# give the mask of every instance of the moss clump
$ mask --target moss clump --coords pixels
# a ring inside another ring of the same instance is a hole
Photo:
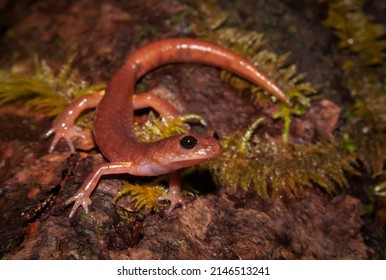
[[[183,115],[179,116],[173,120],[169,121],[161,117],[159,118],[155,116],[151,111],[148,118],[144,124],[135,123],[134,128],[136,133],[136,137],[141,141],[146,142],[152,142],[160,140],[175,135],[185,133],[189,131],[189,127],[186,122],[193,121],[198,121],[202,125],[206,125],[204,119],[200,116],[195,114],[191,114]]]
[[[321,141],[314,144],[291,145],[280,142],[268,137],[261,139],[255,137],[250,139],[245,136],[251,133],[249,129],[243,138],[237,138],[233,136],[229,137],[222,142],[224,150],[223,154],[219,157],[207,163],[208,168],[210,169],[215,178],[220,184],[237,188],[239,185],[244,192],[253,187],[258,194],[264,197],[273,195],[284,188],[289,188],[295,193],[304,187],[316,184],[329,193],[333,193],[337,186],[342,187],[347,187],[346,173],[354,174],[358,174],[355,168],[356,161],[356,157],[343,151],[337,142],[331,141]]]
[[[347,0],[343,1],[339,0],[320,0],[320,2],[326,2],[328,5],[328,13],[327,18],[323,23],[328,27],[334,29],[335,35],[340,39],[339,47],[350,50],[359,55],[365,64],[370,65],[382,63],[382,62],[386,57],[386,40],[381,39],[386,35],[386,28],[382,25],[374,22],[373,17],[367,14],[362,10],[366,0]]]
[[[0,70],[0,104],[3,104],[21,99],[25,99],[28,103],[51,116],[57,115],[63,111],[66,106],[73,100],[79,97],[99,90],[105,87],[104,85],[89,86],[86,81],[79,81],[75,72],[71,71],[71,61],[65,64],[56,75],[44,60],[39,63],[36,59],[35,64],[35,73],[32,75],[14,74],[4,70]]]
[[[158,198],[166,194],[166,189],[160,185],[156,184],[145,184],[141,185],[133,184],[126,184],[117,194],[114,198],[112,202],[116,204],[121,197],[130,195],[135,206],[135,210],[142,210],[146,212],[149,212],[153,210],[157,211],[159,208],[159,202]]]

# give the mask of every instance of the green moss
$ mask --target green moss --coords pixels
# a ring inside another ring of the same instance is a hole
[[[384,169],[384,165],[386,158],[386,85],[386,80],[379,78],[383,76],[382,72],[382,68],[370,67],[365,66],[360,61],[352,60],[344,62],[343,69],[347,80],[346,85],[353,99],[353,105],[351,109],[351,116],[347,119],[348,123],[347,133],[349,133],[353,143],[357,148],[358,157],[365,166],[367,170],[373,174],[381,173]]]
[[[166,193],[166,189],[160,185],[156,184],[146,184],[142,185],[130,184],[126,184],[117,194],[114,198],[113,201],[115,204],[121,197],[129,195],[132,197],[132,201],[134,202],[136,210],[144,210],[145,212],[149,212],[153,210],[157,211],[159,208],[159,202],[158,198]]]
[[[4,70],[0,70],[0,104],[7,103],[22,99],[35,107],[51,116],[59,114],[74,99],[92,92],[98,91],[106,86],[102,85],[90,86],[84,81],[79,81],[75,72],[71,71],[71,60],[62,67],[58,74],[51,69],[44,60],[39,63],[36,59],[35,66],[35,71],[34,75],[15,74]]]
[[[199,37],[204,36],[223,26],[226,21],[231,17],[231,12],[226,10],[221,9],[219,4],[217,0],[199,1],[190,0],[188,3],[191,10],[190,15],[188,19],[189,20],[190,28],[195,35]]]
[[[342,149],[347,152],[350,153],[357,152],[358,148],[357,147],[348,133],[344,133],[342,137]]]
[[[363,9],[365,2],[364,0],[348,0],[344,1],[336,0],[320,0],[320,2],[326,2],[328,5],[328,13],[327,18],[324,23],[327,27],[334,29],[335,35],[340,39],[339,47],[348,49],[358,54],[365,64],[370,65],[382,63],[382,62],[386,57],[386,40],[382,39],[386,33],[386,28],[382,25],[374,22],[374,20],[372,16],[365,13]]]
[[[205,125],[205,122],[201,116],[194,114],[181,115],[171,121],[167,121],[166,119],[162,118],[157,118],[151,111],[148,118],[144,124],[135,124],[134,127],[136,134],[137,138],[141,141],[146,142],[151,142],[160,140],[171,136],[188,132],[189,128],[186,122],[193,121],[199,121],[200,125]]]
[[[374,189],[374,193],[378,196],[386,196],[386,171],[384,171],[381,173],[376,175],[377,178],[379,178],[379,182],[378,183]]]
[[[224,150],[223,154],[218,158],[208,162],[207,166],[211,171],[215,179],[222,185],[229,186],[233,188],[241,187],[242,190],[246,191],[252,188],[260,195],[264,197],[273,195],[285,188],[289,188],[295,193],[304,187],[316,184],[329,193],[333,193],[337,187],[347,187],[347,183],[346,174],[358,174],[355,168],[356,160],[354,155],[344,152],[338,143],[333,141],[329,142],[323,141],[313,144],[292,145],[283,143],[267,137],[260,139],[255,137],[249,141],[244,141],[250,137],[244,137],[251,132],[249,131],[241,138],[237,138],[233,136],[229,137],[222,142]]]

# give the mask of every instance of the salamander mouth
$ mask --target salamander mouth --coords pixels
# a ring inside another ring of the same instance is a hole
[[[197,154],[195,158],[186,158],[176,159],[174,162],[167,164],[168,166],[173,168],[174,167],[177,169],[188,167],[190,166],[199,164],[207,160],[217,157],[221,152],[221,150],[217,151],[213,153],[209,154],[204,154],[201,156],[197,156]]]
[[[176,161],[172,163],[167,164],[168,169],[171,171],[173,171],[184,168],[199,164],[205,161],[206,159],[202,158],[204,159],[186,160]]]

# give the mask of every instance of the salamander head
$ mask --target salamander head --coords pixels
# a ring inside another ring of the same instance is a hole
[[[209,131],[205,134],[200,134],[190,133],[173,136],[154,143],[151,153],[151,156],[147,155],[145,156],[152,159],[148,167],[152,168],[155,173],[163,174],[172,172],[176,170],[198,164],[208,159],[214,158],[220,155],[222,150],[221,146],[216,135],[213,131]]]

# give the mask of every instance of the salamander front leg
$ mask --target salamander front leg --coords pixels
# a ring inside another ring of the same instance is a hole
[[[91,203],[90,195],[96,187],[101,176],[109,174],[118,174],[129,173],[132,169],[132,163],[128,162],[113,162],[111,163],[105,163],[100,165],[96,167],[93,171],[86,179],[81,187],[73,196],[66,200],[65,204],[68,205],[74,202],[74,205],[69,215],[70,219],[81,205],[87,214],[89,212],[88,207]]]
[[[169,190],[167,194],[163,196],[159,197],[159,200],[168,200],[172,203],[171,204],[167,211],[168,213],[172,212],[175,207],[179,204],[181,204],[184,209],[186,208],[181,193],[181,187],[180,172],[178,171],[174,171],[176,172],[171,173],[169,179]]]

